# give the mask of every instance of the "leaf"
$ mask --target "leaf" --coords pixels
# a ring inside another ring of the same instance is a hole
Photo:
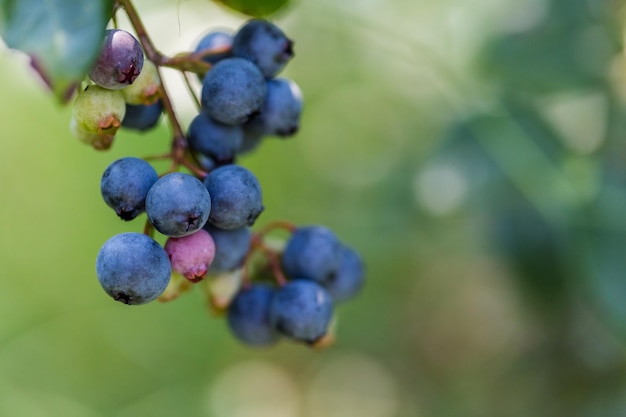
[[[605,28],[610,24],[594,17],[586,0],[560,0],[551,2],[549,15],[538,24],[522,32],[517,32],[499,36],[486,44],[480,58],[486,77],[500,81],[511,91],[530,93],[552,93],[574,88],[602,86],[605,82],[607,68],[621,46],[616,41],[610,30]],[[608,0],[599,0],[593,4],[599,15],[608,16],[613,8]]]
[[[555,310],[562,307],[565,297],[568,281],[572,279],[568,266],[569,247],[568,243],[571,237],[567,228],[547,222],[531,205],[524,201],[518,200],[508,201],[508,208],[495,210],[488,216],[490,221],[488,230],[495,252],[500,255],[514,269],[515,277],[524,293],[534,302],[536,307]]]
[[[229,8],[247,15],[255,17],[262,17],[270,15],[276,12],[280,9],[288,4],[290,0],[215,0],[215,1],[224,5]]]
[[[622,230],[603,230],[595,229],[582,236],[581,240],[584,249],[582,258],[584,267],[584,294],[600,312],[605,320],[617,331],[626,336],[626,304],[624,300],[626,296],[626,258],[623,251],[626,246],[626,233]]]
[[[112,0],[94,0],[86,1],[64,0],[0,0],[0,35],[4,40],[8,47],[22,51],[31,56],[31,64],[58,98],[64,102],[68,100],[76,85],[82,81],[98,54],[103,40],[105,28],[111,16]]]

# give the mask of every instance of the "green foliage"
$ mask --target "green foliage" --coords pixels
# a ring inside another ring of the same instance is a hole
[[[224,5],[229,8],[250,16],[259,17],[263,17],[271,15],[288,4],[290,0],[263,0],[261,1],[257,0],[214,0],[217,2]]]
[[[626,333],[626,305],[623,300],[626,292],[626,280],[624,280],[624,271],[626,267],[626,259],[624,255],[624,248],[626,244],[626,232],[613,230],[594,230],[584,236],[583,258],[585,267],[584,272],[585,284],[594,303],[605,316],[612,326],[622,335]]]
[[[31,57],[31,64],[59,99],[65,101],[71,93],[75,85],[82,81],[98,53],[106,25],[109,21],[112,8],[112,0],[103,0],[78,2],[71,0],[52,0],[44,2],[37,0],[22,0],[18,1],[4,0],[0,6],[0,35],[9,47],[23,51]]]
[[[554,2],[550,6],[550,12],[539,24],[521,32],[507,34],[496,38],[486,45],[483,59],[488,69],[489,76],[501,81],[508,89],[534,93],[556,92],[583,86],[597,85],[602,83],[610,60],[618,50],[615,34],[608,30],[610,20],[608,1],[598,2],[598,11],[594,14],[590,14],[586,2],[578,0]]]

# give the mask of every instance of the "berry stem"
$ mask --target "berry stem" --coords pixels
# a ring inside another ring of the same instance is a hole
[[[266,225],[257,232],[256,235],[263,236],[271,232],[276,229],[283,229],[289,232],[289,233],[293,233],[297,228],[296,224],[288,221],[275,221]]]
[[[118,4],[125,9],[127,15],[134,29],[148,59],[154,63],[157,67],[162,66],[174,68],[183,71],[189,71],[203,74],[211,68],[210,64],[202,60],[205,55],[221,53],[228,49],[221,48],[197,54],[184,53],[173,57],[169,57],[158,51],[148,33],[140,17],[131,0],[118,0]]]
[[[274,277],[278,285],[282,287],[282,286],[286,285],[287,281],[282,271],[278,257],[276,253],[272,250],[263,244],[261,249],[268,259],[270,263]]]
[[[187,141],[175,112],[170,98],[162,82],[159,87],[159,94],[165,110],[172,127],[173,133],[173,137],[171,149],[172,159],[178,164],[183,164],[188,147]],[[157,69],[160,79],[163,79],[160,68],[157,64]]]
[[[184,158],[184,159],[180,161],[180,164],[186,168],[191,172],[197,177],[201,179],[204,179],[208,174],[209,173],[199,168],[189,159],[188,158]]]
[[[242,275],[242,283],[245,287],[249,287],[251,284],[251,280],[249,274],[249,267],[250,261],[254,252],[259,251],[263,252],[263,253],[268,260],[274,276],[275,280],[279,286],[283,286],[288,282],[284,275],[281,268],[277,253],[266,245],[263,240],[263,235],[257,233],[252,235],[250,248],[244,259]]]
[[[148,59],[158,66],[162,64],[164,56],[157,50],[147,32],[140,17],[131,0],[118,0],[119,5],[123,7],[134,29]]]
[[[192,86],[189,77],[189,72],[185,71],[182,72],[185,84],[190,95],[192,97],[198,111],[199,113],[201,110],[201,103]]]
[[[154,227],[150,221],[151,220],[147,219],[144,225],[143,235],[144,234],[153,238],[154,236]]]
[[[173,161],[173,166],[175,169],[179,165],[186,165],[185,159],[188,147],[187,141],[173,107],[172,102],[162,82],[158,87],[158,92],[169,121],[173,131],[173,138],[171,148],[171,157]],[[144,26],[140,17],[131,0],[118,0],[120,5],[123,7],[134,29],[148,59],[155,64],[160,79],[163,80],[161,68],[169,59],[159,52],[154,45]]]

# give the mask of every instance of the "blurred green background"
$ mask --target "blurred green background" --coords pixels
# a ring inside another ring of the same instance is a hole
[[[222,318],[211,315],[199,290],[171,302],[131,308],[114,302],[99,287],[93,267],[101,243],[118,232],[142,230],[144,217],[130,223],[120,222],[99,196],[99,178],[108,164],[119,157],[156,155],[168,150],[169,130],[165,124],[145,135],[121,132],[110,152],[98,153],[72,139],[68,129],[71,108],[58,106],[18,54],[0,51],[0,417],[177,416],[246,417],[565,416],[625,416],[626,410],[626,71],[621,51],[624,4],[616,0],[346,0],[298,0],[274,19],[295,42],[296,57],[282,75],[298,82],[306,98],[301,131],[293,140],[269,139],[239,162],[255,171],[263,187],[266,210],[256,225],[280,219],[330,226],[342,240],[358,249],[367,263],[367,284],[358,298],[338,307],[338,339],[334,347],[320,352],[286,342],[267,350],[251,350],[236,343]],[[237,28],[245,19],[204,0],[142,1],[136,3],[159,48],[168,54],[187,50],[210,28]],[[165,79],[185,124],[193,117],[193,107],[176,72]]]

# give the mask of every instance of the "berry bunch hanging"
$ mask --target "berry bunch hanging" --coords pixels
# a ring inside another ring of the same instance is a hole
[[[250,19],[233,34],[213,30],[199,41],[194,51],[167,58],[155,48],[130,0],[115,2],[112,21],[120,8],[125,10],[137,36],[116,27],[105,31],[101,47],[74,99],[70,130],[76,138],[98,150],[106,150],[112,147],[120,130],[131,129],[148,132],[166,115],[173,133],[171,151],[164,157],[172,161],[168,172],[158,173],[148,160],[130,156],[113,161],[102,174],[100,186],[103,200],[122,221],[130,221],[145,212],[148,217],[142,232],[129,232],[115,235],[103,244],[96,258],[96,275],[104,291],[115,300],[130,305],[141,305],[155,300],[170,301],[196,285],[203,288],[213,309],[225,313],[231,333],[242,343],[253,346],[268,346],[284,338],[322,347],[333,338],[330,330],[335,304],[350,299],[359,291],[364,279],[364,267],[360,256],[324,226],[298,226],[286,221],[274,221],[255,231],[251,230],[264,210],[261,182],[253,172],[236,163],[238,155],[256,150],[266,136],[291,137],[299,130],[303,94],[293,80],[276,77],[294,56],[294,43],[274,23],[261,19]],[[182,71],[198,104],[198,113],[185,130],[181,125],[160,75],[161,66]],[[196,74],[203,84],[197,97],[189,80],[190,74]],[[278,244],[267,236],[279,228],[289,236]],[[163,247],[154,238],[157,232],[167,237]]]

